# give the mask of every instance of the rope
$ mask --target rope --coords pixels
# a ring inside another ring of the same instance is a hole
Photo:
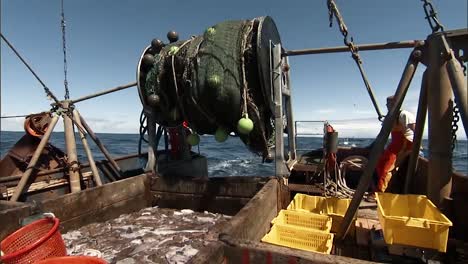
[[[11,43],[10,43],[2,33],[0,33],[0,36],[15,54],[20,60],[27,68],[39,82],[42,86],[48,98],[52,99],[56,103],[58,104],[59,102],[57,98],[55,96],[50,90],[39,77],[29,65],[21,56]]]
[[[251,23],[249,26],[248,24],[248,29],[244,35],[242,39],[241,48],[242,49],[241,54],[241,67],[242,73],[243,93],[243,103],[242,116],[246,118],[248,118],[247,97],[248,84],[247,81],[245,69],[245,53],[247,49],[245,46],[246,46],[247,42],[247,38],[252,30],[253,29],[253,25]]]
[[[67,77],[67,64],[66,45],[66,31],[65,33],[66,26],[64,10],[64,0],[61,0],[61,19],[62,39],[63,54],[64,70],[64,79],[65,95],[65,99],[69,99],[69,93]]]
[[[183,105],[180,99],[179,98],[179,92],[178,88],[177,81],[175,66],[175,57],[177,52],[181,49],[187,44],[191,42],[194,39],[192,38],[183,43],[178,49],[177,51],[172,53],[171,59],[173,79],[175,91],[177,96],[177,102],[181,111],[183,118],[185,121],[189,122],[186,116]]]
[[[145,123],[147,118],[145,114],[144,115],[144,110],[141,111],[139,122],[140,121],[139,135],[138,150],[138,154],[141,155],[141,151],[142,143],[143,141],[147,143],[148,143],[148,141],[144,136],[147,130],[147,126],[145,126]]]
[[[326,158],[326,159],[335,157],[335,160],[331,167],[333,167],[333,170],[326,165],[323,172],[324,174],[324,183],[323,190],[326,196],[331,196],[341,198],[352,198],[354,194],[355,190],[347,186],[346,179],[346,174],[349,168],[359,169],[360,170],[364,169],[367,164],[368,160],[364,157],[360,156],[350,156],[346,158],[338,165],[336,161],[336,156]]]
[[[375,97],[371,86],[369,82],[362,66],[362,61],[358,52],[358,48],[354,45],[352,36],[350,41],[348,38],[348,30],[343,18],[340,13],[336,4],[334,0],[327,0],[327,4],[329,12],[329,26],[332,27],[333,23],[333,16],[335,17],[339,26],[341,32],[344,38],[344,45],[348,46],[353,58],[357,65],[366,88],[377,114],[380,121],[383,121],[384,116],[381,112],[379,106]]]

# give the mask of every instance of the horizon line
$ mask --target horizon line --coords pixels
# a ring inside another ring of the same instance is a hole
[[[138,135],[139,137],[139,133],[118,132],[94,132],[97,134],[103,134],[130,135]],[[351,136],[347,136],[345,137],[340,137],[338,138],[350,140],[351,139],[375,139],[378,137],[367,137]],[[315,136],[299,135],[296,137],[303,138],[319,138],[324,137],[319,135]],[[27,134],[23,131],[19,131],[3,130],[4,131],[0,131],[0,133],[6,132],[13,133],[22,133]],[[457,140],[467,141],[466,137],[462,138],[457,138]],[[51,133],[64,133],[64,131],[55,131]],[[215,136],[210,134],[209,134],[206,134],[202,135],[199,136]],[[430,139],[426,136],[421,139],[425,140]],[[76,131],[75,134],[76,134],[80,133]],[[389,136],[390,140],[391,136]],[[284,136],[287,137],[287,135]]]

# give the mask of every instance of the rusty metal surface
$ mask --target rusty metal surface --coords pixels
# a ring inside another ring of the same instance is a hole
[[[0,178],[22,174],[26,169],[32,156],[40,141],[40,139],[29,134],[25,134],[8,152],[0,162]],[[65,155],[62,151],[51,144],[47,144],[42,153],[35,167],[37,172],[45,171],[62,167],[65,165],[64,159]]]
[[[447,60],[440,54],[445,51],[444,34],[439,32],[431,35],[427,38],[428,52],[427,56],[429,64],[427,69],[428,73],[428,110],[429,156],[429,162],[427,196],[436,206],[440,206],[444,198],[449,198],[451,190],[452,158],[451,142],[452,114],[453,104],[451,87],[448,72],[446,68]]]
[[[24,122],[24,129],[29,135],[37,137],[44,135],[46,131],[49,126],[52,119],[51,113],[49,112],[45,112],[43,113],[33,114],[26,117],[25,121]]]

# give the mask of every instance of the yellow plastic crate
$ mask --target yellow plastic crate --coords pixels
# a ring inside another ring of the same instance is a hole
[[[317,231],[310,229],[288,225],[278,224],[274,224],[269,233],[264,236],[261,241],[277,245],[293,248],[310,251],[326,254],[329,254],[332,248],[333,244],[333,234]]]
[[[450,220],[438,210],[438,209],[425,195],[402,195],[387,193],[378,193],[376,197],[378,205],[378,215],[383,231],[386,244],[395,244],[415,246],[417,247],[434,249],[445,253],[448,238],[449,228],[453,224]]]
[[[332,219],[332,225],[331,232],[336,233],[339,231],[342,221],[352,199],[342,199],[331,197],[312,196],[298,193],[287,207],[288,210],[305,211],[320,214],[324,214],[330,216]],[[353,221],[352,228],[354,228],[355,221]],[[355,230],[351,230],[351,234],[352,232]]]
[[[319,231],[326,232],[330,232],[332,225],[332,220],[329,216],[323,215],[307,212],[288,210],[281,210],[276,218],[273,219],[271,223],[274,224],[283,224],[296,226],[313,229]]]

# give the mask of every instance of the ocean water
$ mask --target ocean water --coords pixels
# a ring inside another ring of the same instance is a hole
[[[200,143],[199,148],[195,147],[192,151],[198,151],[203,155],[207,157],[210,176],[236,176],[245,175],[252,176],[256,175],[261,176],[270,176],[274,175],[274,164],[262,163],[261,157],[251,153],[237,137],[230,137],[225,143],[219,143],[211,136],[202,136]],[[138,153],[138,145],[139,135],[135,134],[97,134],[100,139],[114,157]],[[453,163],[454,169],[468,175],[468,145],[466,140],[458,140],[455,150],[454,149]],[[24,133],[3,131],[0,138],[0,154],[2,158],[6,153]],[[299,137],[297,143],[297,148],[303,151],[315,149],[322,147],[322,138],[312,137]],[[343,146],[352,146],[365,147],[372,143],[373,139],[365,138],[341,138],[338,143]],[[54,132],[51,138],[51,143],[60,149],[65,150],[64,139],[63,133],[58,132]],[[87,162],[84,150],[77,136],[77,142],[78,156],[81,161]],[[104,157],[98,148],[90,141],[91,149],[96,160],[104,159]],[[427,158],[428,152],[427,146],[428,141],[423,139],[423,153]],[[143,152],[146,148],[143,141]]]

